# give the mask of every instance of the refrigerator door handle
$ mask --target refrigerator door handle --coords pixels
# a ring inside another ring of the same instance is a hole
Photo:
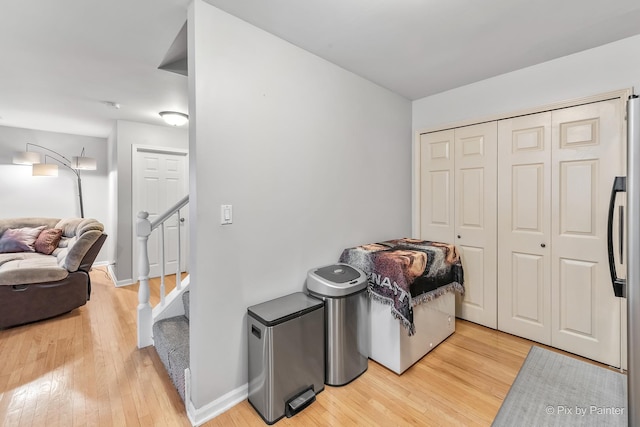
[[[620,263],[624,265],[624,223],[625,225],[624,218],[624,208],[623,206],[619,206],[619,245]]]
[[[613,241],[613,225],[616,195],[620,192],[626,192],[626,177],[615,177],[611,193],[609,208],[608,219],[607,236],[608,250],[609,266],[614,293],[616,297],[626,297],[626,280],[618,277],[616,269],[615,252]],[[620,218],[619,230],[621,262],[622,262],[623,232],[623,213],[620,209],[619,219]]]

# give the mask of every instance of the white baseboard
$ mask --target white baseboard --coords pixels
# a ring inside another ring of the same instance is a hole
[[[107,261],[98,261],[100,262],[95,262],[91,265],[94,267],[108,266],[111,264]]]
[[[132,279],[130,279],[118,280],[113,269],[113,264],[109,264],[107,270],[112,280],[116,287],[120,287],[127,286],[137,283],[136,281],[132,281]]]
[[[191,401],[190,392],[187,392],[187,387],[185,387],[187,406],[187,415],[190,421],[193,426],[199,426],[223,413],[244,400],[248,398],[248,383],[247,383],[231,391],[212,402],[209,403],[200,408],[196,409]],[[190,387],[190,381],[186,385]]]

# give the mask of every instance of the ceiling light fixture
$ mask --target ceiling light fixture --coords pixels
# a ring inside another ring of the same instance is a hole
[[[187,123],[190,117],[186,114],[177,112],[169,111],[164,111],[159,113],[159,114],[164,120],[167,124],[174,126],[181,126]]]

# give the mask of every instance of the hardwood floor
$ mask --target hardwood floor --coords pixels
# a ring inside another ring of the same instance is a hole
[[[370,360],[367,372],[345,387],[326,387],[313,404],[293,418],[280,421],[277,425],[344,426],[358,425],[365,426],[490,426],[532,344],[528,341],[482,327],[469,322],[458,320],[455,333],[424,358],[400,376]],[[259,426],[264,424],[249,404],[245,401],[205,425],[210,426]]]
[[[140,350],[136,348],[136,323],[137,285],[116,289],[104,269],[96,268],[91,272],[92,286],[91,300],[84,306],[54,319],[0,331],[0,423],[5,426],[136,426],[141,425],[190,426],[183,403],[170,381],[155,350],[151,347]],[[152,298],[159,300],[156,291]]]
[[[0,331],[0,423],[4,426],[190,426],[184,407],[153,347],[137,350],[136,343],[137,285],[116,289],[103,268],[96,268],[91,273],[93,289],[91,299],[85,306],[59,317],[29,325]],[[458,319],[455,333],[400,377],[371,360],[367,372],[345,387],[326,387],[315,402],[295,417],[279,421],[277,425],[288,426],[489,426],[533,343],[529,341]],[[204,426],[262,426],[266,425],[246,400],[208,423]],[[155,280],[152,284],[152,301],[159,301]],[[167,279],[167,293],[174,285],[175,280]]]

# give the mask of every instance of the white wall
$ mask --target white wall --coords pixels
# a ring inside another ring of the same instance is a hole
[[[297,291],[302,291],[308,269],[336,262],[345,247],[409,235],[411,228],[411,105],[409,101],[198,0],[190,6],[189,23],[190,162],[191,270],[191,357],[192,401],[196,409],[247,383],[247,352],[246,311],[249,306]],[[220,226],[220,204],[233,204],[234,224]]]
[[[120,285],[135,283],[138,278],[134,277],[133,242],[133,236],[134,218],[136,214],[132,210],[132,148],[133,144],[140,145],[188,149],[188,131],[184,128],[177,128],[166,126],[159,126],[120,120],[114,128],[115,137],[111,135],[109,139],[115,150],[115,164],[110,173],[116,175],[114,184],[117,192],[113,221],[117,224],[117,235],[115,241],[115,263],[112,272],[115,276],[116,282]]]
[[[107,196],[109,192],[107,174],[107,139],[101,138],[0,126],[0,218],[25,217],[45,217],[60,218],[80,216],[77,180],[76,175],[69,169],[59,166],[58,177],[32,177],[30,166],[12,164],[13,151],[25,151],[27,143],[38,144],[53,150],[68,158],[79,156],[84,146],[86,156],[97,158],[97,171],[81,171],[84,208],[85,217],[97,219],[105,225],[105,232],[111,236],[113,231],[109,228],[108,215],[109,206]],[[109,252],[105,244],[95,262],[107,262]],[[47,152],[38,148],[29,148],[34,151]]]
[[[496,114],[508,113],[528,108],[546,105],[611,91],[640,86],[640,35],[496,77],[421,99],[413,101],[413,130],[417,131],[470,119],[479,119]]]

